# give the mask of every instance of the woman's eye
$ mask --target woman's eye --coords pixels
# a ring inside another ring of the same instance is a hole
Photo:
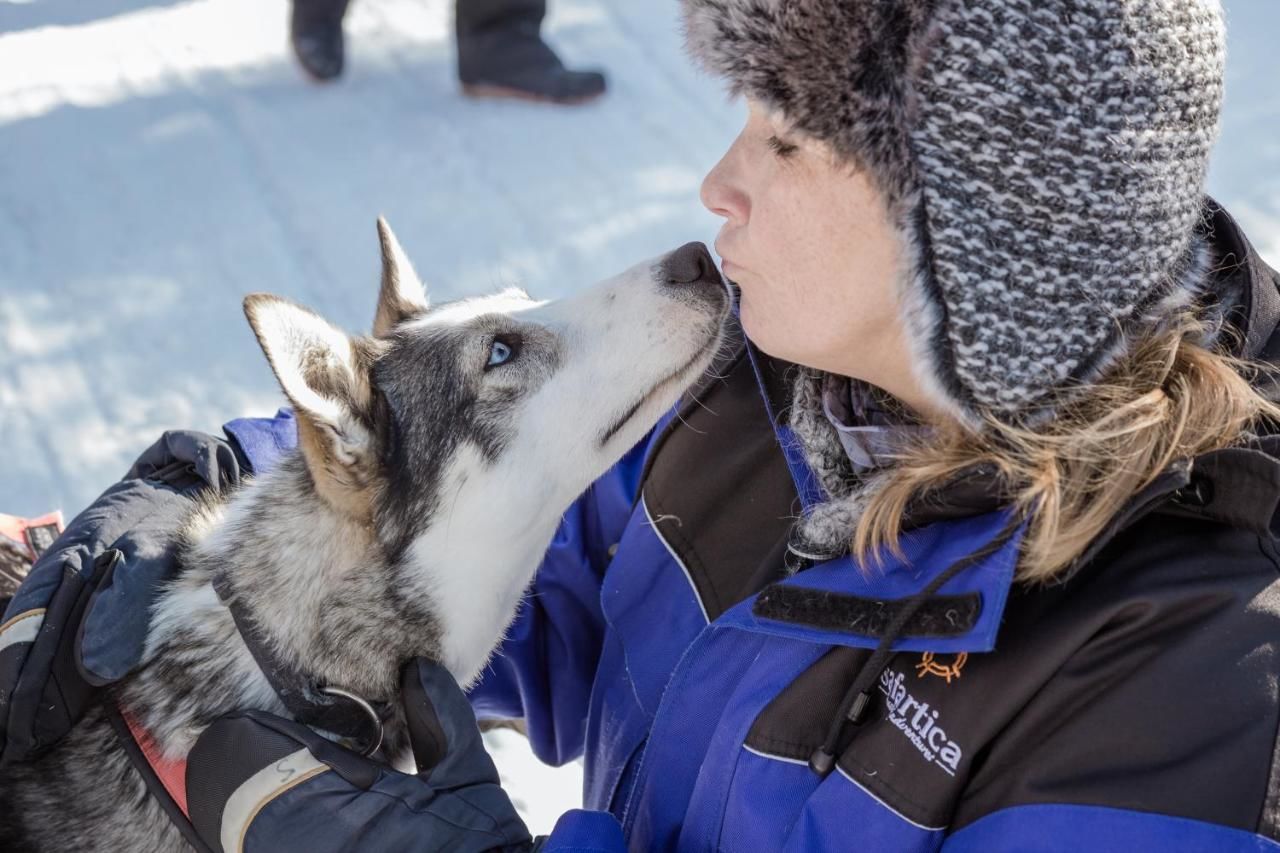
[[[767,143],[772,151],[778,156],[783,159],[789,158],[799,150],[797,145],[784,141],[776,135],[772,135],[768,138]]]
[[[491,344],[488,358],[485,370],[508,363],[518,355],[518,341],[510,338],[495,338]]]

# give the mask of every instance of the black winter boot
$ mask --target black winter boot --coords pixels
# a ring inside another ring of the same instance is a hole
[[[582,103],[599,97],[606,90],[606,80],[602,72],[569,70],[541,38],[540,29],[546,10],[546,0],[456,0],[456,19],[458,71],[464,93],[476,97],[509,97],[563,104]]]
[[[293,0],[290,29],[291,42],[295,55],[303,69],[316,81],[329,81],[341,75],[344,67],[344,41],[342,23],[349,0]]]

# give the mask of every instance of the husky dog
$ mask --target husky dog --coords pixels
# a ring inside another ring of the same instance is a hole
[[[518,290],[429,307],[423,287],[389,228],[380,220],[383,274],[372,337],[350,337],[311,311],[272,295],[251,295],[244,312],[297,416],[300,449],[258,479],[201,504],[184,525],[179,574],[153,609],[145,662],[109,699],[140,725],[166,759],[182,760],[211,721],[238,708],[286,712],[223,601],[227,595],[258,627],[277,660],[328,685],[395,707],[401,664],[418,655],[441,660],[463,685],[474,681],[504,633],[566,506],[640,438],[710,364],[719,342],[729,297],[704,248],[693,244],[558,302],[537,302]],[[105,709],[100,707],[41,759],[7,769],[0,785],[9,836],[0,840],[3,849],[137,851],[189,849],[126,755]],[[409,744],[402,717],[393,714],[386,724],[383,756],[402,755]]]

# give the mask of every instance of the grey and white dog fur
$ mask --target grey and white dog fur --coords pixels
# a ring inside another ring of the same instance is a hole
[[[256,294],[245,299],[245,313],[298,419],[300,449],[258,479],[200,503],[184,526],[179,574],[153,610],[144,664],[110,697],[142,724],[167,758],[184,758],[203,729],[226,712],[247,708],[286,713],[210,583],[214,572],[225,572],[236,600],[263,631],[277,658],[318,680],[378,702],[396,699],[401,665],[417,655],[441,660],[464,686],[476,679],[509,624],[566,507],[644,434],[710,364],[718,345],[729,296],[722,284],[668,282],[661,257],[561,301],[537,302],[518,290],[430,307],[423,288],[389,228],[379,220],[384,273],[372,336],[350,337],[311,311],[278,297]],[[11,825],[4,849],[157,852],[189,849],[127,758],[103,712],[95,710],[39,761],[7,769],[0,781]],[[387,723],[383,754],[394,758],[407,750],[403,721],[397,716]]]

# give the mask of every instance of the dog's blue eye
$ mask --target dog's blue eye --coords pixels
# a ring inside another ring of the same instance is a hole
[[[518,340],[510,337],[494,338],[491,345],[486,367],[488,369],[506,364],[513,360],[518,354],[519,344]]]
[[[488,366],[496,366],[507,362],[511,357],[513,353],[510,347],[501,341],[494,341],[492,345],[488,361]]]

